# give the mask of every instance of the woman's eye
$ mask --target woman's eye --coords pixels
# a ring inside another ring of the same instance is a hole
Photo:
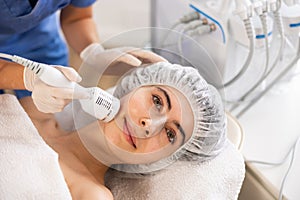
[[[166,127],[166,133],[169,141],[172,145],[175,141],[176,139],[176,132],[170,129],[167,129]]]
[[[162,111],[161,110],[163,106],[162,100],[160,99],[161,98],[155,95],[152,95],[152,99],[155,106],[158,110],[158,111]]]

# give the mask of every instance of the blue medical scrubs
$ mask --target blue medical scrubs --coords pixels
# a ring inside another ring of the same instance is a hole
[[[97,0],[0,0],[0,52],[10,54],[17,55],[40,62],[55,65],[59,65],[68,66],[68,53],[66,44],[60,32],[59,17],[56,11],[60,10],[70,4],[77,7],[87,7],[94,3]],[[31,95],[30,91],[22,90],[16,90],[16,94],[18,98]]]

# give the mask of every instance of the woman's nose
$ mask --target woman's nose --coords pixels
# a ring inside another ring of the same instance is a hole
[[[145,128],[146,128],[151,126],[151,119],[149,118],[141,118],[140,121],[140,125]]]
[[[146,137],[149,137],[150,132],[151,120],[152,119],[146,118],[142,118],[140,121],[140,126],[141,126],[144,133],[142,134],[145,134]]]
[[[163,128],[166,121],[165,117],[162,117],[158,118],[141,118],[140,121],[140,126],[145,133],[148,138],[149,136],[160,132]]]

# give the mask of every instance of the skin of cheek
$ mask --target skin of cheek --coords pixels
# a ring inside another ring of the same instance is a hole
[[[171,153],[175,151],[178,147],[180,145],[174,144],[175,145],[170,144],[164,131],[149,138],[139,140],[139,145],[138,145],[140,149],[138,150],[142,153],[152,152],[160,150],[164,150],[162,151],[167,152],[169,151]]]
[[[154,136],[156,137],[153,137],[145,139],[140,139],[138,142],[138,146],[140,149],[138,150],[144,153],[151,152],[152,152],[160,149],[165,146],[161,143],[162,141],[159,136]]]
[[[130,116],[131,120],[133,120],[138,126],[140,122],[139,119],[139,118],[144,117],[149,117],[149,109],[151,106],[149,103],[149,99],[146,98],[147,95],[145,91],[143,90],[138,90],[133,94],[129,100],[128,107],[128,112]],[[149,97],[149,94],[148,95]]]

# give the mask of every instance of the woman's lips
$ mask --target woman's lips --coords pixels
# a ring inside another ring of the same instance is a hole
[[[125,138],[129,144],[130,144],[135,148],[136,148],[135,139],[135,137],[131,135],[129,124],[128,126],[127,121],[125,118],[124,123],[123,132],[125,136]]]

